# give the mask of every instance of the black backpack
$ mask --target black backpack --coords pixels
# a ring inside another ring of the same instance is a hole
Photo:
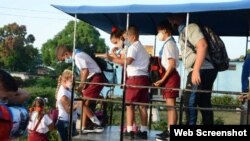
[[[159,80],[164,76],[165,72],[165,70],[161,64],[161,58],[156,56],[152,56],[151,58],[150,56],[149,67],[149,71],[148,69],[149,75],[149,79],[151,83],[153,83]]]
[[[229,67],[229,60],[230,60],[228,56],[226,48],[224,43],[218,35],[210,28],[206,26],[202,26],[201,28],[202,32],[204,35],[208,45],[208,50],[211,61],[214,67],[219,71],[224,71],[228,69]]]
[[[228,57],[227,51],[225,47],[225,45],[221,38],[210,28],[206,26],[200,26],[200,28],[207,42],[208,46],[208,53],[210,58],[204,58],[213,64],[214,68],[218,70],[219,71],[224,71],[228,69],[229,67],[229,61],[230,59]],[[192,49],[195,54],[196,52],[195,46],[190,43],[191,42],[187,40],[187,46],[191,48]],[[185,37],[184,35],[183,37]]]

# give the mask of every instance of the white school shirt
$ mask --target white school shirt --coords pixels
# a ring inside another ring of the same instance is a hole
[[[148,71],[149,59],[150,57],[143,45],[142,45],[140,41],[137,41],[132,44],[132,45],[128,47],[127,54],[127,58],[133,58],[134,60],[131,64],[127,66],[127,75],[129,76],[133,76],[148,75]]]
[[[65,88],[61,85],[58,91],[57,98],[57,103],[59,114],[58,112],[58,117],[60,120],[69,121],[69,115],[64,108],[61,102],[61,98],[64,96],[65,96],[70,99],[71,99],[71,91],[69,91],[69,90]],[[76,121],[77,119],[77,115],[76,111],[73,111],[73,118],[72,116],[73,121]]]
[[[75,58],[75,63],[76,65],[79,70],[87,68],[89,70],[89,74],[87,78],[93,77],[92,76],[96,73],[101,73],[101,70],[97,63],[86,53],[84,52],[78,52],[80,53],[76,53]]]
[[[59,110],[58,117],[60,120],[68,121],[69,119],[69,115],[64,108],[62,103],[61,100],[62,97],[65,96],[70,99],[71,99],[71,91],[69,91],[69,90],[65,88],[61,85],[58,91],[57,98],[58,112]]]
[[[42,133],[44,134],[48,132],[49,130],[48,126],[53,122],[47,114],[45,114],[41,120],[41,121],[38,126],[36,130],[36,132]],[[34,130],[35,127],[38,121],[37,115],[39,114],[35,111],[31,113],[31,115],[27,129],[28,128],[30,130]]]
[[[167,38],[165,42],[166,42],[163,47],[163,52],[161,57],[160,55],[161,59],[161,63],[162,65],[165,69],[166,70],[168,69],[169,65],[169,60],[167,60],[171,58],[175,59],[176,65],[175,67],[178,68],[179,62],[179,51],[175,42],[172,38],[171,36]]]

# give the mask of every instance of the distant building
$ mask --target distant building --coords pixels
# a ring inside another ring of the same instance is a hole
[[[41,76],[52,76],[52,78],[55,74],[55,70],[54,68],[42,65],[38,66],[37,66],[35,70],[35,73],[31,74],[32,73],[22,72],[10,72],[11,76],[21,78],[19,79],[26,80],[31,78],[35,78]]]
[[[22,78],[20,79],[25,80],[30,79],[31,74],[30,76],[28,73],[24,72],[10,72],[10,75],[13,77]]]
[[[55,71],[55,69],[51,67],[43,65],[40,65],[36,67],[36,74],[39,75],[53,75]]]
[[[144,45],[144,47],[148,53],[152,56],[154,56],[154,49],[153,45]]]

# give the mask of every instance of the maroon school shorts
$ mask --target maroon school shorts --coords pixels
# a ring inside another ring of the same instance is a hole
[[[94,98],[99,98],[100,93],[104,86],[103,85],[91,84],[87,84],[87,88],[82,91],[83,97]],[[104,83],[104,81],[103,74],[99,73],[97,74],[96,74],[90,78],[90,82],[95,83]]]
[[[167,88],[180,88],[180,77],[177,71],[175,69],[165,81],[162,85],[163,86],[165,86]],[[179,96],[179,91],[169,90],[164,90],[163,88],[162,92],[163,98],[175,98]]]
[[[149,101],[149,97],[148,88],[137,88],[127,87],[126,90],[126,102],[135,102],[148,103]],[[148,76],[130,76],[132,77],[128,77],[126,83],[128,85],[145,86],[149,86],[149,81]]]

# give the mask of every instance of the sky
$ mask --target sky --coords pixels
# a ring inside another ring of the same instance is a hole
[[[35,36],[36,40],[33,45],[39,49],[40,49],[43,43],[52,38],[59,32],[64,29],[66,25],[70,20],[74,20],[74,18],[58,10],[51,6],[51,4],[64,5],[70,6],[87,5],[103,6],[112,5],[140,4],[148,4],[181,3],[186,3],[187,0],[129,0],[0,0],[0,27],[15,22],[20,25],[25,25],[27,29],[27,33]],[[236,58],[240,56],[245,54],[246,38],[244,37],[224,37],[223,40],[227,48],[229,57],[232,58]],[[144,45],[154,45],[154,36],[143,36],[139,38]],[[97,30],[101,33],[101,38],[105,38],[105,42],[108,46],[113,47],[109,40],[109,35],[101,30]],[[203,0],[202,2],[214,2],[234,1],[236,0]],[[200,0],[189,0],[189,2],[201,2]],[[159,46],[163,43],[159,42],[161,43],[157,43]],[[157,53],[160,47],[157,47]]]

